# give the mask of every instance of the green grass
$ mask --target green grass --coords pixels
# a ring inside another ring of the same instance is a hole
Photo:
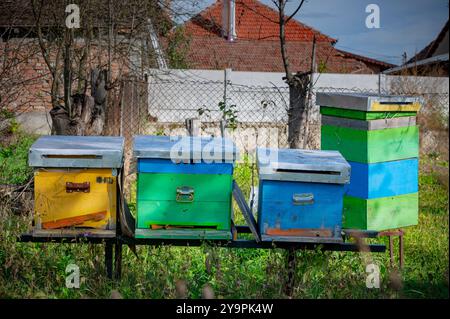
[[[17,141],[7,146],[0,146],[0,184],[21,184],[27,182],[31,177],[32,169],[27,164],[27,157],[29,148],[36,138],[33,136],[21,133],[13,138]]]
[[[31,210],[20,215],[13,214],[7,205],[0,205],[0,298],[109,298],[113,290],[117,290],[125,298],[174,298],[178,296],[177,287],[186,285],[187,297],[199,299],[205,286],[211,287],[216,298],[285,298],[286,258],[283,250],[231,249],[206,246],[198,247],[172,247],[166,246],[155,248],[144,246],[137,247],[138,259],[126,245],[123,252],[122,279],[119,284],[106,279],[103,258],[103,245],[16,243],[16,236],[27,230],[31,222]],[[420,216],[419,225],[407,228],[405,238],[405,268],[397,275],[401,278],[400,283],[393,279],[398,272],[389,268],[389,253],[365,254],[342,252],[298,251],[293,298],[448,298],[448,269],[449,253],[448,192],[433,172],[420,174]],[[381,268],[381,289],[366,289],[366,258],[370,258]],[[65,287],[65,267],[70,263],[76,263],[80,268],[82,280],[80,289],[69,289]],[[250,163],[238,164],[235,173],[235,178],[248,197],[252,173]],[[25,176],[28,171],[24,159],[27,141],[15,147],[14,158],[21,159],[22,168],[18,163],[16,169],[6,168],[11,172],[16,171]],[[387,238],[370,240],[387,244]],[[243,217],[237,214],[237,223],[244,223]],[[9,183],[18,180],[10,175]],[[132,200],[136,191],[132,188]]]

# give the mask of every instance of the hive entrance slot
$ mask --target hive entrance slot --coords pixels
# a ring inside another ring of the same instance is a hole
[[[325,237],[330,238],[333,234],[331,230],[327,229],[285,229],[273,228],[269,228],[267,229],[266,230],[266,234],[270,236],[291,236],[296,237],[294,236],[307,237]]]
[[[63,159],[100,159],[103,157],[100,155],[43,155],[44,158],[48,158]]]
[[[152,225],[151,224],[150,229],[155,230],[165,229],[169,230],[184,229],[191,229],[195,230],[204,229],[216,230],[217,228],[217,226],[193,226],[185,225],[187,226],[181,225]]]
[[[379,102],[379,104],[384,105],[409,105],[412,103],[410,102],[389,102],[385,101],[383,102]]]
[[[276,172],[300,174],[311,174],[330,175],[341,175],[341,172],[337,171],[326,171],[308,170],[290,169],[276,169]]]

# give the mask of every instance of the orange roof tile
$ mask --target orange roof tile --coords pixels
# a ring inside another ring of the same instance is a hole
[[[235,9],[235,18],[237,39],[254,40],[279,40],[278,12],[256,0],[236,0]],[[222,6],[223,0],[217,0],[214,4],[204,10],[189,20],[185,25],[186,30],[193,36],[206,36],[215,35],[221,37],[222,23]],[[307,42],[312,41],[314,34],[317,42],[329,42],[334,43],[336,40],[292,18],[286,25],[286,41],[300,41]]]

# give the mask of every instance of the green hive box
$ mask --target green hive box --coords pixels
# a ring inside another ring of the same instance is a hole
[[[219,230],[230,230],[230,224],[232,175],[223,174],[219,175],[211,174],[149,173],[140,173],[138,177],[138,204],[139,208],[138,223],[138,228],[148,228],[152,225],[193,226],[193,227],[202,226],[206,228],[213,227]],[[189,185],[194,191],[194,198],[191,202],[176,200],[176,189],[181,185]]]
[[[418,126],[412,126],[375,130],[370,131],[345,127],[326,125],[322,125],[321,130],[321,150],[336,150],[340,152],[346,160],[364,163],[372,163],[397,160],[418,157],[419,153],[419,131]]]
[[[370,166],[378,163],[418,158],[419,154],[419,129],[414,118],[421,105],[421,99],[410,97],[362,94],[328,93],[317,93],[316,104],[320,105],[320,112],[322,116],[321,139],[321,150],[338,150],[349,163],[355,162]],[[418,224],[418,192],[394,196],[371,198],[361,198],[349,196],[344,196],[343,228],[381,231],[414,225]],[[391,180],[378,176],[374,176],[375,180]]]
[[[389,197],[384,197],[372,199],[364,199],[348,196],[344,196],[343,228],[352,229],[358,229],[378,231],[416,225],[418,222],[418,193],[407,194]]]
[[[137,136],[134,139],[134,155],[137,159],[137,221],[135,233],[135,238],[184,239],[231,239],[232,201],[232,189],[234,164],[237,154],[237,149],[229,139],[200,137]]]
[[[320,114],[325,115],[336,117],[353,119],[364,120],[371,120],[384,119],[404,117],[412,116],[416,116],[416,112],[410,111],[398,112],[400,111],[374,111],[370,112],[358,110],[351,110],[333,107],[320,106]]]

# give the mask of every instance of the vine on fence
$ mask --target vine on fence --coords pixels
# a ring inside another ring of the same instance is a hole
[[[221,111],[222,115],[222,119],[226,121],[227,127],[233,130],[237,129],[238,123],[238,119],[237,121],[239,110],[238,112],[237,105],[235,104],[227,105],[224,101],[220,101],[218,104],[219,110]],[[210,112],[212,111],[204,106],[202,107],[197,109],[198,115],[200,116],[205,115],[210,118]]]

